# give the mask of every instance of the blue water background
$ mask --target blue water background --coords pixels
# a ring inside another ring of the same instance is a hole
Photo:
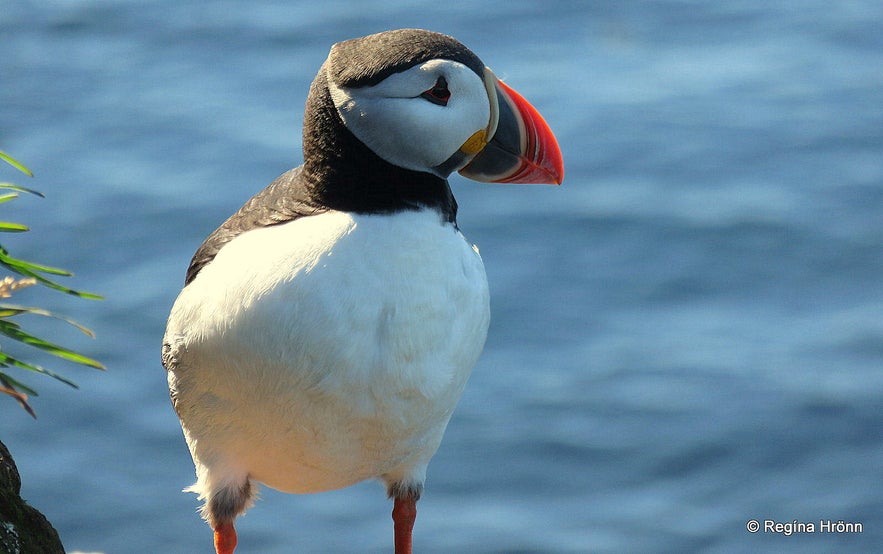
[[[194,480],[190,458],[168,399],[158,352],[166,318],[194,249],[223,219],[279,174],[299,163],[302,108],[309,83],[334,41],[391,28],[425,27],[455,35],[542,111],[561,143],[568,172],[563,187],[479,185],[455,176],[460,227],[481,248],[491,285],[493,317],[488,344],[430,470],[414,538],[417,552],[870,552],[883,550],[883,6],[877,1],[602,2],[456,1],[199,2],[191,0],[97,1],[3,2],[0,15],[0,146],[35,169],[34,180],[0,168],[0,177],[42,190],[47,198],[21,198],[0,208],[3,219],[29,223],[33,232],[0,238],[15,255],[74,270],[70,284],[107,296],[95,303],[32,288],[14,299],[75,316],[98,334],[92,341],[56,322],[26,320],[25,326],[98,358],[109,367],[105,374],[40,358],[79,383],[80,390],[16,371],[39,392],[36,423],[9,400],[0,399],[0,435],[21,466],[24,496],[55,523],[67,548],[115,553],[210,552],[210,531],[195,514],[196,497],[179,491]],[[390,505],[378,484],[368,482],[343,491],[295,497],[263,488],[262,500],[238,523],[242,552],[385,552],[391,549]],[[747,520],[862,522],[862,535],[790,535],[746,532]]]

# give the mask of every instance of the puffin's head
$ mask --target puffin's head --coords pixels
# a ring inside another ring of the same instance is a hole
[[[343,123],[352,134],[382,159],[397,166],[446,178],[455,170],[473,180],[488,182],[560,184],[563,178],[563,161],[556,139],[539,113],[520,95],[497,79],[473,52],[451,37],[423,30],[403,29],[340,42],[334,45],[323,68],[331,98]]]

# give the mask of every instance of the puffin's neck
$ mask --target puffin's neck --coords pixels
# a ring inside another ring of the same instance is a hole
[[[311,87],[305,111],[303,144],[304,158],[303,182],[309,189],[310,199],[318,204],[336,210],[360,213],[383,213],[430,208],[438,210],[446,222],[456,223],[457,205],[447,180],[428,173],[405,169],[383,160],[360,141],[346,128],[335,107],[328,88],[323,65]]]

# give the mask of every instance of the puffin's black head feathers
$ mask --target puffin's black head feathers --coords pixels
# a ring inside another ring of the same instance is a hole
[[[481,75],[484,67],[479,58],[455,39],[435,32],[411,29],[401,29],[336,43],[312,84],[305,109],[303,135],[304,167],[300,180],[308,190],[310,199],[314,204],[332,209],[362,213],[388,213],[427,207],[437,209],[445,220],[455,223],[457,206],[447,181],[431,173],[414,171],[394,165],[382,159],[354,136],[345,126],[330,95],[328,83],[329,78],[338,86],[355,87],[370,86],[393,74],[428,60],[440,58],[458,61],[471,68]]]
[[[340,42],[332,47],[328,62],[329,77],[339,86],[353,88],[375,85],[392,74],[403,71],[413,66],[436,58],[453,60],[464,64],[482,77],[484,64],[474,53],[454,38],[439,33],[418,29],[399,29]]]

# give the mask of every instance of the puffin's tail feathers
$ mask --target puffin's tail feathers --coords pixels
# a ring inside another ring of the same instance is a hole
[[[209,472],[201,472],[197,482],[183,491],[198,494],[198,499],[205,502],[199,509],[200,514],[209,524],[213,529],[217,529],[220,524],[231,523],[253,505],[257,495],[257,486],[252,483],[248,476],[237,478],[227,478],[222,480],[212,479],[206,474]]]

